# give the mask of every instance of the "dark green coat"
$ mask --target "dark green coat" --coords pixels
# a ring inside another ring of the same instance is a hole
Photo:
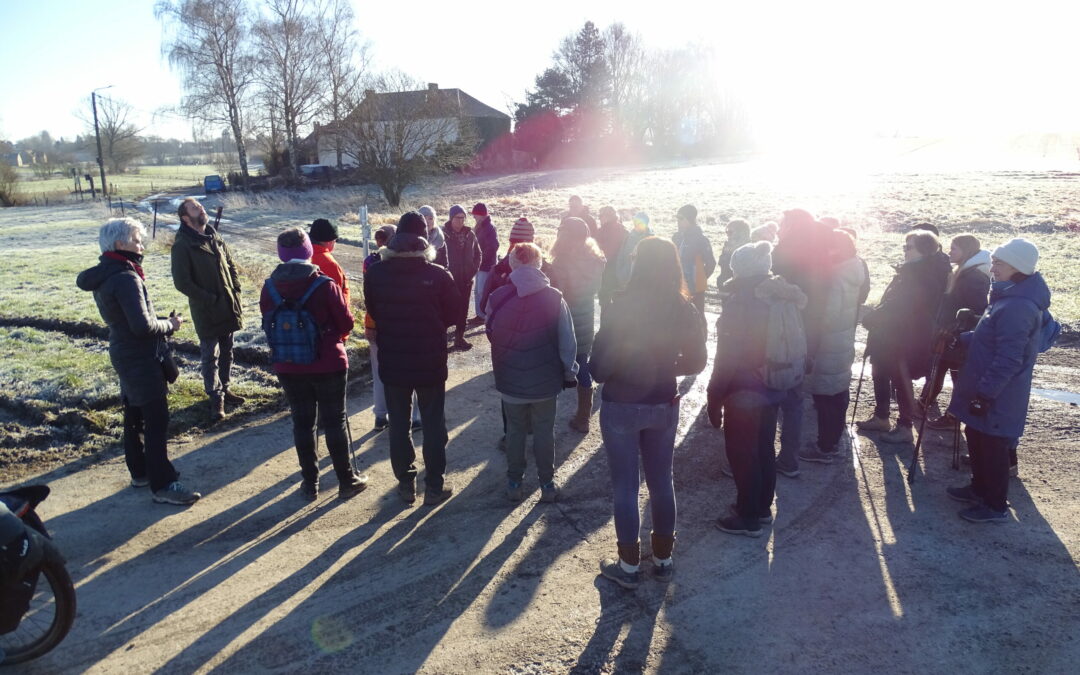
[[[200,234],[183,223],[179,228],[171,251],[172,275],[175,287],[189,299],[191,320],[200,339],[220,337],[234,332],[242,327],[239,279],[228,248],[221,236],[210,226],[206,227],[205,234]]]

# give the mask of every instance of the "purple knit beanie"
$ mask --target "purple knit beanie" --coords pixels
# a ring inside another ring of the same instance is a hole
[[[457,204],[455,204],[449,208],[449,219],[451,220],[457,215],[465,215],[465,211],[463,207]]]
[[[293,228],[279,235],[277,247],[279,259],[283,262],[287,262],[291,260],[310,260],[313,255],[313,248],[310,240],[306,233],[298,228]],[[295,242],[298,238],[293,233],[294,231],[299,234],[300,245],[286,246],[281,243],[284,238],[287,242]]]

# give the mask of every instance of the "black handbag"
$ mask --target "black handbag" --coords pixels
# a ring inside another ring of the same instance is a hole
[[[167,338],[163,338],[158,350],[158,360],[165,378],[170,385],[177,380],[179,375],[179,369],[175,357],[173,345]]]

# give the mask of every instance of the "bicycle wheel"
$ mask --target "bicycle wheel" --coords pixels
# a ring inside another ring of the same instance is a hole
[[[0,665],[10,665],[24,662],[46,653],[62,641],[72,625],[76,610],[76,597],[71,579],[64,565],[58,562],[45,562],[43,566],[29,608],[16,630],[0,636],[0,648],[4,655]]]

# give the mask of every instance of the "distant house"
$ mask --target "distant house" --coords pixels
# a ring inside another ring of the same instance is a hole
[[[427,89],[416,91],[380,93],[368,90],[358,107],[349,117],[353,119],[360,117],[384,124],[387,129],[405,116],[421,125],[427,120],[431,128],[437,129],[441,142],[451,143],[461,139],[464,124],[468,126],[478,139],[478,157],[483,157],[485,165],[498,163],[502,153],[491,153],[493,149],[503,146],[510,133],[511,117],[483,103],[457,88],[440,89],[436,83],[429,83]],[[318,163],[336,167],[338,147],[343,146],[342,164],[354,166],[358,164],[357,158],[346,150],[347,143],[343,143],[342,128],[350,123],[346,121],[317,126],[313,135],[317,139]]]
[[[24,160],[21,152],[11,152],[0,155],[0,161],[9,166],[16,167],[20,167],[24,166]]]

